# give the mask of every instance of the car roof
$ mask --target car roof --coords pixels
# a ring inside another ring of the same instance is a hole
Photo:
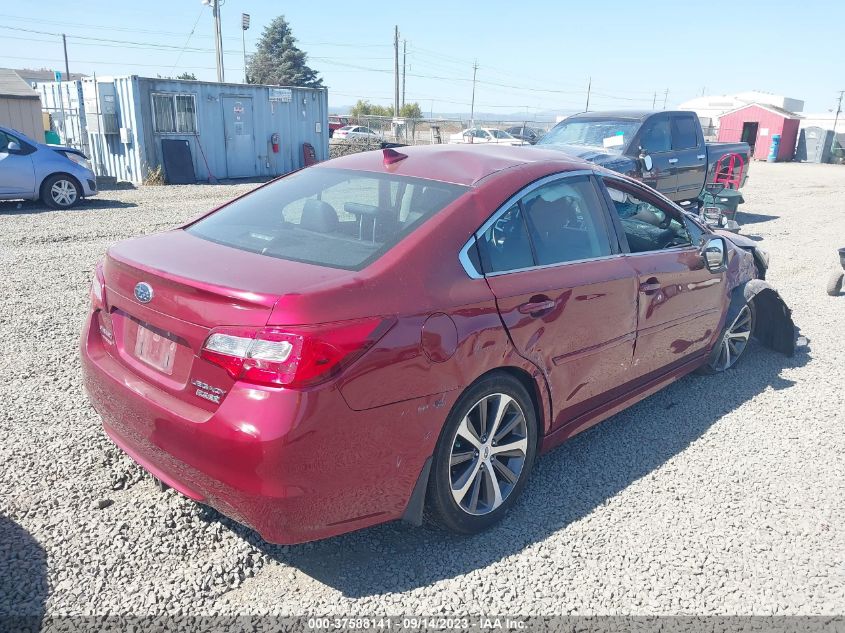
[[[554,164],[554,170],[559,172],[588,169],[595,170],[596,166],[580,159],[568,156],[557,150],[549,150],[533,147],[497,145],[450,145],[445,144],[399,147],[393,149],[404,155],[408,158],[385,166],[383,151],[377,150],[348,155],[315,165],[313,169],[323,167],[389,173],[404,176],[434,180],[467,186],[471,186],[480,180],[497,172],[529,163],[550,162]]]
[[[607,118],[637,120],[642,120],[652,115],[659,114],[687,114],[690,112],[668,110],[664,111],[644,110],[612,110],[608,111],[592,111],[577,113],[566,118],[571,119],[581,118],[590,119],[600,119]]]

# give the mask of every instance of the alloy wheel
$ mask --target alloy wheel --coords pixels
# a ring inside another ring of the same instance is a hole
[[[55,181],[50,190],[51,197],[56,204],[60,206],[70,206],[76,201],[77,195],[77,190],[75,185],[71,182],[64,179]]]
[[[753,329],[753,313],[749,304],[745,304],[730,326],[726,329],[721,341],[718,355],[715,360],[713,367],[716,371],[725,371],[736,363],[748,345]]]
[[[515,398],[502,393],[495,393],[486,396],[477,402],[462,419],[453,438],[450,455],[450,482],[453,499],[462,510],[471,515],[484,515],[494,511],[506,500],[519,480],[524,468],[528,449],[528,432],[525,414]]]

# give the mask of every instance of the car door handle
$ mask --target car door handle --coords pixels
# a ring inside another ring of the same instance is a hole
[[[706,158],[706,154],[700,154],[696,157],[700,160],[704,160]]]
[[[673,164],[677,163],[679,159],[675,158],[670,158],[668,161],[669,164]]]
[[[547,300],[533,301],[523,304],[518,307],[518,311],[523,314],[534,314],[546,312],[554,308],[555,306],[555,302],[549,299]]]
[[[651,294],[655,292],[660,291],[662,287],[660,283],[655,279],[649,279],[649,280],[640,284],[639,287],[640,292],[647,294]]]

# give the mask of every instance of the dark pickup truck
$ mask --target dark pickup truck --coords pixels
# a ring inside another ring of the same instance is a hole
[[[713,180],[716,162],[727,153],[737,153],[743,156],[745,163],[742,185],[747,175],[750,151],[747,143],[705,143],[699,120],[695,113],[687,111],[615,111],[611,112],[587,112],[570,116],[559,123],[538,141],[536,147],[560,150],[638,179],[677,202],[696,201],[705,183]]]

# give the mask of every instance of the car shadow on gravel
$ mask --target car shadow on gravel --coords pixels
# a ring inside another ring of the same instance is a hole
[[[418,528],[395,522],[321,541],[295,546],[278,546],[267,543],[254,532],[214,512],[214,519],[222,522],[255,547],[278,562],[298,569],[316,580],[354,598],[412,590],[483,568],[518,552],[581,519],[634,482],[655,470],[691,445],[724,416],[764,391],[789,389],[795,382],[781,376],[784,370],[800,367],[810,361],[809,346],[799,347],[790,359],[753,342],[746,357],[731,371],[713,376],[687,376],[643,401],[583,433],[539,459],[523,496],[503,522],[487,532],[470,537],[454,535],[429,526]],[[536,564],[545,564],[539,556]]]
[[[134,203],[120,201],[102,198],[94,198],[84,200],[71,209],[63,210],[50,208],[39,201],[0,201],[0,215],[26,215],[65,211],[76,212],[84,212],[94,210],[105,210],[138,207],[138,205]]]
[[[0,514],[0,629],[7,631],[19,631],[24,632],[40,630],[48,592],[47,569],[47,558],[43,548],[23,527]]]
[[[740,225],[757,224],[779,219],[780,216],[738,211],[735,218]]]

